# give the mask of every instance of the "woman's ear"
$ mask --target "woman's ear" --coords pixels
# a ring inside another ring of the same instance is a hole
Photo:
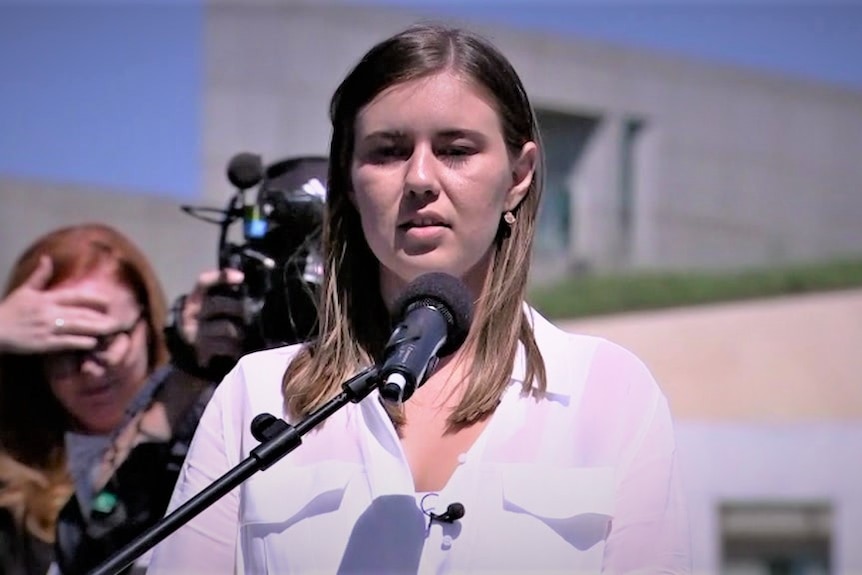
[[[512,211],[517,207],[528,192],[532,183],[535,174],[536,164],[538,156],[538,148],[534,141],[526,142],[517,157],[514,160],[512,166],[512,185],[507,194],[505,205],[506,210]]]

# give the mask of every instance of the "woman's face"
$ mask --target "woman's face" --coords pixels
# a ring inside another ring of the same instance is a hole
[[[434,75],[393,86],[377,96],[357,115],[351,177],[352,185],[351,200],[358,210],[367,243],[381,265],[381,284],[387,300],[398,294],[406,283],[425,272],[441,271],[463,278],[477,293],[484,280],[489,255],[504,212],[515,208],[527,192],[532,179],[537,146],[529,141],[514,158],[505,145],[501,123],[492,98],[483,90],[449,71]]]
[[[148,373],[147,323],[143,315],[144,311],[131,290],[116,280],[109,272],[101,271],[89,276],[62,283],[56,287],[73,287],[100,295],[106,302],[105,307],[97,310],[111,316],[123,326],[122,330],[101,338],[96,349],[86,352],[71,351],[51,354],[45,357],[44,369],[51,391],[73,420],[78,430],[87,433],[107,433],[115,429],[121,422],[125,411],[143,384]]]

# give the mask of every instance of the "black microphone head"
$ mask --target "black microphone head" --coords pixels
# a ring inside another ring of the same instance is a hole
[[[450,522],[458,520],[464,517],[465,513],[464,505],[458,502],[455,502],[448,505],[445,515]]]
[[[227,171],[227,176],[230,183],[239,189],[244,190],[248,189],[258,184],[263,179],[264,171],[261,155],[246,152],[242,152],[232,157],[228,164]]]
[[[398,318],[403,318],[413,309],[420,306],[432,306],[439,310],[446,320],[448,328],[446,342],[440,349],[439,356],[443,357],[454,352],[463,344],[469,331],[472,320],[473,306],[472,295],[462,281],[451,275],[440,272],[422,274],[409,284],[397,301],[394,308]]]

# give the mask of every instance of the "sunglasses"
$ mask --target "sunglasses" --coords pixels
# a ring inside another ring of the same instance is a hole
[[[97,337],[97,341],[96,345],[93,349],[81,352],[87,354],[94,354],[103,353],[112,348],[117,340],[123,336],[130,338],[140,322],[143,318],[143,313],[139,312],[135,319],[130,323],[128,327],[106,334]]]
[[[139,323],[145,318],[142,310],[128,326],[97,337],[96,345],[92,349],[86,350],[63,351],[51,354],[50,359],[46,364],[51,374],[60,375],[67,375],[77,371],[86,359],[95,358],[98,362],[104,354],[117,347],[119,342],[124,340],[131,341],[132,336]]]

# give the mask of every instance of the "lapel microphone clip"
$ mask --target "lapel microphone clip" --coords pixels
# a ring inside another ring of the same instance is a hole
[[[425,500],[430,496],[438,496],[438,493],[427,493],[422,499],[420,503],[420,507],[423,513],[429,517],[429,529],[432,521],[436,521],[450,524],[464,517],[465,513],[465,508],[463,504],[459,502],[454,502],[449,504],[444,513],[438,514],[425,508]]]

